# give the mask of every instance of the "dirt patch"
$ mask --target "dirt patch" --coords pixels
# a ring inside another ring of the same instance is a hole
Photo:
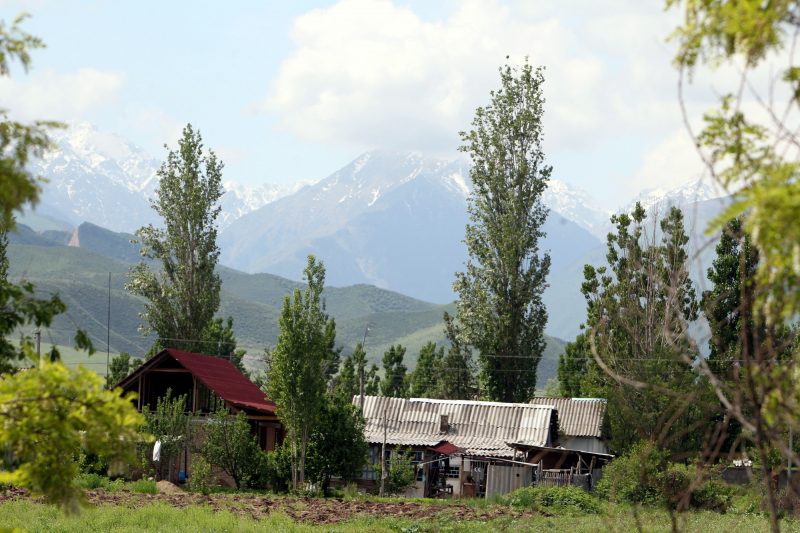
[[[158,493],[163,494],[185,494],[185,492],[179,487],[173,483],[165,480],[161,480],[156,483]]]
[[[194,505],[205,505],[217,512],[222,510],[259,520],[273,513],[283,513],[298,522],[317,525],[334,524],[361,516],[406,518],[412,520],[422,520],[439,517],[460,521],[475,520],[490,520],[505,516],[518,517],[524,514],[504,506],[491,506],[483,508],[476,508],[457,501],[441,502],[346,500],[338,498],[313,498],[269,497],[247,494],[220,494],[204,495],[186,492],[179,487],[167,482],[158,482],[159,494],[144,494],[125,491],[109,492],[102,490],[86,491],[86,500],[91,505],[114,505],[132,508],[137,508],[150,503],[160,502],[180,509]],[[25,489],[10,488],[0,493],[0,502],[30,497]],[[167,483],[172,487],[162,489],[162,483]]]

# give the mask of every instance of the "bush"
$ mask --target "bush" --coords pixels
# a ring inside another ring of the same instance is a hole
[[[385,486],[387,494],[394,495],[401,494],[408,488],[414,485],[416,481],[416,470],[412,463],[413,455],[409,449],[399,449],[393,451],[390,455],[386,482]]]
[[[725,512],[732,507],[735,492],[734,488],[717,479],[708,479],[701,484],[691,495],[691,506],[698,509],[703,509],[720,512]]]
[[[202,455],[197,454],[193,457],[192,464],[192,469],[188,481],[188,487],[190,491],[197,492],[204,494],[209,494],[209,485],[211,470],[211,466]]]
[[[597,483],[596,491],[598,495],[611,501],[635,504],[663,504],[673,509],[690,507],[724,512],[732,505],[734,489],[708,474],[689,495],[689,489],[696,476],[695,467],[682,464],[668,462],[666,452],[656,448],[653,443],[642,441],[634,446],[629,452],[610,463],[603,471],[603,478]]]
[[[260,458],[262,466],[259,470],[259,474],[255,481],[257,488],[268,488],[275,492],[286,492],[291,485],[291,459],[290,450],[288,445],[280,445],[273,451],[262,453]]]
[[[571,486],[555,487],[532,486],[519,489],[507,495],[507,502],[514,507],[523,508],[552,513],[561,513],[572,512],[584,514],[600,514],[603,509],[601,502],[595,497],[580,488]]]
[[[614,502],[653,504],[658,503],[663,499],[658,484],[660,473],[665,471],[667,466],[667,453],[656,448],[654,442],[642,441],[633,446],[628,453],[617,458],[603,469],[603,475],[596,487],[596,492],[599,496]]]

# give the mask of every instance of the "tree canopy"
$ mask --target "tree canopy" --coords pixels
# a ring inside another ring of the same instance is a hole
[[[131,293],[145,298],[142,329],[144,333],[154,332],[157,336],[156,350],[169,347],[202,353],[213,352],[218,346],[204,342],[209,327],[222,328],[222,323],[214,325],[213,318],[219,307],[221,282],[215,270],[219,256],[216,221],[221,208],[218,203],[223,193],[221,179],[223,165],[212,151],[205,152],[200,133],[187,123],[176,150],[169,151],[167,159],[156,173],[160,181],[152,207],[163,220],[163,227],[145,226],[136,232],[144,260],[131,268],[129,280],[126,287]]]
[[[536,382],[536,369],[545,347],[544,330],[547,314],[542,298],[550,265],[550,256],[539,251],[539,241],[545,236],[542,230],[548,211],[541,200],[553,168],[546,164],[542,146],[544,99],[542,92],[544,80],[543,68],[534,69],[526,62],[521,68],[506,65],[500,69],[501,87],[491,93],[491,104],[476,110],[470,131],[461,133],[463,144],[459,149],[469,154],[472,161],[470,176],[473,186],[468,205],[470,221],[466,228],[465,241],[469,255],[464,272],[457,273],[454,288],[458,295],[456,318],[467,343],[479,351],[481,393],[486,399],[511,402],[527,402],[533,395]]]

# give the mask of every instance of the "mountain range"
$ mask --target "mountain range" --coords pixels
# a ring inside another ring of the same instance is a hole
[[[325,262],[329,286],[367,284],[440,305],[454,301],[452,286],[455,272],[462,269],[467,255],[462,239],[468,218],[466,206],[471,189],[468,164],[464,159],[442,160],[418,153],[375,150],[364,154],[323,180],[280,186],[272,185],[250,188],[226,181],[222,205],[219,239],[222,265],[247,273],[268,273],[290,279],[299,280],[308,253],[313,253]],[[75,230],[83,221],[115,231],[131,233],[144,224],[158,224],[149,203],[157,186],[158,161],[123,137],[104,132],[81,122],[53,135],[58,148],[36,162],[33,170],[48,179],[40,206],[20,220],[37,231]],[[586,305],[579,291],[583,265],[603,261],[605,234],[610,230],[610,212],[599,207],[587,193],[562,181],[551,180],[543,199],[551,211],[544,228],[546,235],[540,249],[550,251],[552,265],[544,298],[549,314],[547,333],[564,339],[576,335]],[[650,207],[669,203],[698,205],[720,197],[720,193],[695,182],[673,191],[645,191],[638,199]]]

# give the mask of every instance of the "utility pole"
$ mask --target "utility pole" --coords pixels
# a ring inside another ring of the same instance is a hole
[[[383,414],[383,425],[384,433],[382,446],[381,451],[381,475],[380,492],[379,494],[382,498],[385,494],[385,481],[387,476],[386,463],[386,452],[387,430],[387,408],[385,404]]]
[[[360,404],[360,408],[363,415],[364,410],[365,394],[364,373],[365,369],[363,366],[359,366],[359,384]],[[362,344],[362,349],[364,352],[365,361],[364,366],[366,365],[366,358],[365,345],[366,339],[369,329],[369,323],[367,322],[364,333]]]
[[[39,364],[41,368],[43,365],[43,360],[41,356],[41,333],[40,329],[37,328],[34,334],[35,335],[36,345],[36,349],[37,357],[39,360]]]
[[[107,360],[106,377],[107,387],[110,387],[112,385],[109,381],[110,375],[110,331],[111,309],[111,271],[108,274],[108,294],[107,317]]]
[[[359,383],[360,405],[361,412],[363,415],[364,409],[365,394],[364,373],[364,368],[360,366],[359,371]]]

